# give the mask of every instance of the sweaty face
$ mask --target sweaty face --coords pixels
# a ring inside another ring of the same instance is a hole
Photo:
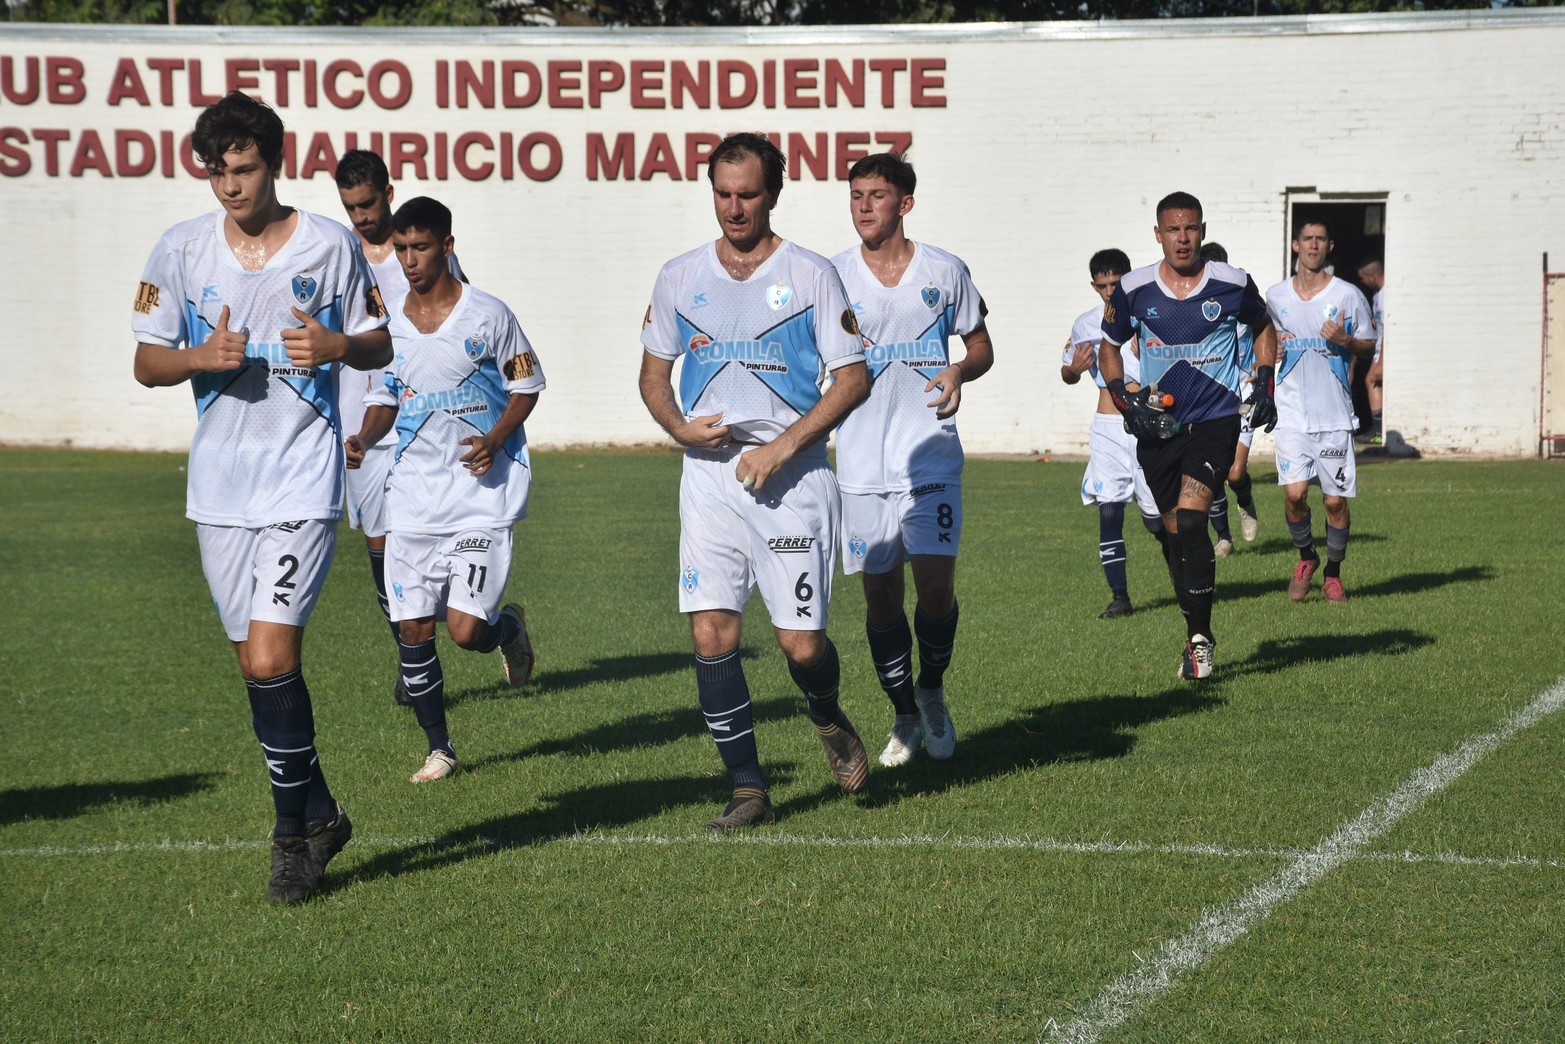
[[[271,211],[275,205],[275,180],[272,172],[260,155],[258,147],[253,144],[244,149],[229,149],[222,157],[207,164],[209,182],[216,198],[234,221],[241,224]]]
[[[904,193],[881,177],[875,176],[856,179],[850,185],[850,211],[855,227],[863,242],[875,246],[886,240],[896,229],[902,217],[911,209],[913,197]]]
[[[1095,273],[1091,285],[1105,303],[1109,301],[1114,289],[1119,286],[1123,274]]]
[[[1313,272],[1319,272],[1325,265],[1332,246],[1324,226],[1313,224],[1306,224],[1301,229],[1299,235],[1292,241],[1292,249],[1297,254],[1300,268]]]
[[[769,215],[776,202],[766,190],[763,164],[758,157],[743,156],[736,162],[718,162],[713,169],[713,195],[715,211],[725,239],[741,252],[750,249],[770,233]]]
[[[437,238],[433,232],[423,229],[414,228],[404,231],[394,231],[391,238],[395,252],[412,292],[421,294],[429,292],[448,269],[448,257],[453,245],[453,237]]]
[[[368,243],[383,244],[391,233],[391,188],[379,189],[368,183],[339,189],[339,197],[350,223]]]
[[[1202,263],[1199,252],[1204,235],[1204,224],[1199,213],[1193,209],[1173,208],[1158,214],[1158,223],[1155,229],[1156,238],[1163,250],[1165,262],[1179,274],[1193,274],[1199,270]]]

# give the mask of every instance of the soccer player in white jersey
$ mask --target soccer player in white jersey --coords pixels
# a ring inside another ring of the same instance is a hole
[[[849,793],[863,789],[869,764],[862,742],[838,703],[840,660],[825,630],[839,524],[840,492],[826,460],[825,435],[870,393],[862,340],[839,276],[828,260],[775,234],[770,221],[784,182],[784,157],[766,137],[742,132],[725,138],[710,154],[708,172],[721,237],[669,261],[659,273],[642,327],[641,396],[653,418],[686,450],[680,494],[679,603],[691,622],[699,702],[733,785],[731,801],[708,828],[723,831],[773,822],[774,816],[754,737],[751,699],[739,657],[742,609],[758,585],[792,677],[806,696],[806,707],[838,784]],[[672,367],[682,359],[677,396]],[[829,370],[833,381],[823,394],[819,385]]]
[[[1200,256],[1205,229],[1200,201],[1188,193],[1176,192],[1159,201],[1154,234],[1164,253],[1161,262],[1127,273],[1105,307],[1099,365],[1115,404],[1138,443],[1137,452],[1158,507],[1178,546],[1170,566],[1187,633],[1178,676],[1193,680],[1211,676],[1215,641],[1211,618],[1215,584],[1215,554],[1207,525],[1213,494],[1231,466],[1238,437],[1241,378],[1238,327],[1244,324],[1255,334],[1256,378],[1252,395],[1251,423],[1269,432],[1277,421],[1272,385],[1277,339],[1259,292],[1244,270]],[[1125,381],[1120,347],[1134,336],[1140,343],[1141,387],[1130,388]],[[1152,385],[1174,402],[1160,417],[1149,399]]]
[[[339,198],[365,255],[389,315],[399,315],[408,287],[392,244],[392,203],[395,193],[382,157],[370,150],[355,149],[344,153],[334,172]],[[369,450],[360,466],[346,473],[349,526],[363,531],[378,603],[396,641],[399,627],[391,618],[384,578],[384,552],[386,540],[385,481],[391,463],[392,445],[388,439]],[[342,432],[345,437],[358,432],[362,426],[365,394],[384,385],[384,370],[372,370],[361,379],[343,380],[338,390]],[[412,706],[399,670],[392,700],[399,705]],[[448,260],[456,278],[466,280],[453,252]]]
[[[450,211],[436,200],[419,196],[400,207],[393,218],[393,243],[410,291],[389,324],[396,354],[381,388],[369,392],[362,431],[347,440],[348,465],[355,468],[395,423],[398,438],[385,490],[389,529],[385,564],[393,620],[398,623],[402,679],[428,743],[426,761],[409,779],[416,784],[443,778],[456,770],[457,757],[445,716],[444,681],[435,641],[436,615],[444,615],[449,636],[458,646],[485,654],[500,649],[507,682],[515,687],[527,683],[535,658],[520,606],[502,603],[511,564],[514,524],[526,515],[531,466],[523,427],[546,383],[536,355],[512,312],[496,298],[455,278],[448,262],[454,245]]]
[[[959,612],[953,583],[962,527],[961,476],[964,458],[955,423],[964,384],[985,374],[993,364],[992,346],[985,324],[986,307],[960,257],[906,236],[903,221],[915,204],[916,173],[901,155],[886,152],[861,158],[849,171],[850,215],[861,242],[831,259],[848,293],[865,342],[872,394],[843,421],[837,436],[837,468],[843,503],[844,573],[860,573],[866,601],[868,645],[881,684],[893,704],[894,720],[880,764],[895,767],[911,762],[921,745],[932,758],[947,759],[954,753],[956,736],[945,698],[944,675],[951,660]],[[910,564],[917,598],[912,631],[905,612],[904,561]],[[952,335],[962,337],[965,357],[953,363],[947,345]],[[913,634],[917,633],[920,669],[916,682],[911,673]]]
[[[1297,258],[1297,273],[1267,290],[1266,304],[1278,333],[1276,461],[1289,531],[1300,557],[1288,586],[1289,596],[1296,602],[1307,598],[1320,558],[1314,544],[1307,496],[1310,483],[1320,485],[1327,514],[1326,532],[1327,558],[1321,594],[1330,603],[1347,600],[1339,574],[1349,539],[1350,513],[1347,499],[1356,496],[1356,469],[1352,435],[1357,425],[1351,398],[1351,366],[1354,359],[1369,360],[1376,349],[1371,308],[1358,288],[1325,270],[1333,245],[1326,223],[1307,219],[1296,228],[1291,247]]]
[[[1373,445],[1383,444],[1383,360],[1385,313],[1384,265],[1380,257],[1371,255],[1360,262],[1356,270],[1361,286],[1373,292],[1370,302],[1376,331],[1374,355],[1365,378],[1366,393],[1371,414],[1371,428],[1368,441]]]
[[[1233,488],[1240,518],[1242,537],[1248,544],[1258,537],[1259,521],[1253,495],[1253,483],[1248,471],[1248,459],[1254,436],[1248,413],[1241,415],[1240,432],[1233,462],[1226,481]],[[1219,539],[1215,549],[1216,558],[1226,557],[1233,552],[1234,546],[1227,518],[1227,497],[1223,489],[1218,488],[1209,515]],[[1241,398],[1246,398],[1253,387],[1255,364],[1253,337],[1249,327],[1241,326],[1238,331],[1242,375]],[[1200,254],[1209,261],[1228,262],[1228,252],[1216,241],[1203,243]]]
[[[351,837],[352,822],[330,792],[316,752],[311,697],[300,668],[303,632],[330,564],[343,500],[343,460],[337,420],[337,387],[343,365],[365,370],[384,365],[392,357],[383,303],[351,233],[333,221],[279,203],[275,186],[283,155],[283,124],[272,109],[235,91],[198,116],[192,140],[222,211],[183,222],[165,232],[147,263],[135,301],[136,379],[149,388],[191,383],[199,416],[188,465],[187,515],[196,522],[202,564],[223,626],[233,645],[252,709],[252,724],[269,770],[275,815],[269,900],[293,905],[314,894],[327,864]]]
[[[1089,459],[1080,489],[1082,503],[1098,505],[1100,526],[1099,560],[1111,591],[1111,602],[1098,616],[1108,620],[1131,615],[1135,610],[1128,593],[1127,554],[1123,531],[1125,506],[1133,501],[1139,506],[1144,527],[1161,543],[1166,562],[1174,549],[1136,455],[1136,440],[1127,432],[1109,394],[1098,363],[1102,332],[1103,304],[1076,317],[1061,362],[1061,380],[1070,386],[1079,383],[1083,375],[1089,373],[1098,390],[1097,406],[1089,433]],[[1105,304],[1131,266],[1127,254],[1113,247],[1096,252],[1088,262],[1092,289]],[[1126,381],[1139,381],[1139,351],[1132,342],[1130,353],[1120,352]]]

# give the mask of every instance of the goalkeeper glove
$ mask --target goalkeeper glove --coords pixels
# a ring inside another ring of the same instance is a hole
[[[1257,368],[1252,394],[1247,402],[1250,406],[1249,418],[1251,429],[1272,432],[1278,421],[1278,417],[1274,395],[1275,391],[1274,367],[1270,366],[1261,366]]]
[[[1154,412],[1149,404],[1149,389],[1144,386],[1133,392],[1126,391],[1124,379],[1120,378],[1109,382],[1107,387],[1113,403],[1123,416],[1125,431],[1139,439],[1155,436],[1155,423]]]

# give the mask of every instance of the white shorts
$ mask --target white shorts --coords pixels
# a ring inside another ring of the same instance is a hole
[[[302,628],[307,623],[329,570],[334,553],[336,521],[306,520],[258,528],[196,524],[203,570],[226,636],[236,642],[248,640],[251,620],[278,623]]]
[[[770,477],[760,491],[746,491],[735,476],[736,459],[745,446],[717,451],[687,451],[680,488],[679,605],[681,613],[718,609],[741,612],[758,585],[775,628],[808,631],[825,630],[838,535],[840,496],[835,477],[823,458],[794,459]]]
[[[366,537],[379,537],[387,535],[385,484],[392,462],[395,438],[381,442],[366,452],[360,468],[345,470],[347,503],[346,517],[351,528],[362,531]]]
[[[1130,502],[1134,497],[1144,517],[1160,517],[1159,512],[1136,455],[1136,439],[1125,431],[1123,419],[1117,412],[1113,414],[1095,414],[1089,433],[1089,459],[1081,487],[1082,504]]]
[[[472,528],[453,534],[412,534],[399,531],[388,534],[384,563],[386,587],[390,619],[395,622],[444,616],[443,610],[448,608],[491,622],[501,607],[512,558],[513,535],[510,527],[502,529]]]
[[[1326,495],[1352,497],[1356,496],[1356,461],[1351,431],[1324,432],[1312,434],[1279,427],[1273,433],[1279,485],[1284,486],[1315,480]]]
[[[960,483],[930,483],[908,492],[872,493],[843,493],[843,568],[846,575],[861,572],[880,575],[897,569],[913,555],[957,556],[963,519]]]
[[[1248,449],[1253,446],[1254,432],[1250,423],[1249,412],[1246,411],[1241,414],[1240,430],[1237,444],[1242,445]]]

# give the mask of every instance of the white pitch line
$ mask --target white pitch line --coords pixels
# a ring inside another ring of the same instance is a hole
[[[1491,731],[1469,739],[1416,772],[1389,795],[1370,806],[1277,873],[1226,904],[1207,910],[1192,929],[1163,945],[1153,960],[1107,984],[1081,1014],[1062,1023],[1050,1018],[1043,1031],[1046,1038],[1087,1044],[1098,1041],[1104,1031],[1123,1024],[1226,946],[1344,862],[1358,856],[1360,850],[1467,772],[1474,764],[1507,741],[1565,706],[1565,679]]]
[[[814,836],[771,832],[734,836],[706,833],[677,835],[589,833],[535,839],[537,843],[597,845],[627,847],[665,847],[716,844],[743,844],[795,848],[885,848],[987,851],[1026,851],[1050,854],[1155,855],[1194,856],[1235,861],[1246,860],[1291,861],[1304,857],[1304,850],[1235,847],[1215,844],[1182,844],[1108,840],[1088,842],[1025,838],[917,835],[852,837]],[[220,840],[175,840],[46,846],[0,849],[0,858],[41,858],[165,852],[256,851],[269,847],[269,841],[227,838]],[[1359,852],[1352,857],[1359,860],[1406,863],[1427,863],[1490,868],[1565,868],[1565,860],[1518,856],[1471,856],[1453,852],[1427,853],[1403,852]],[[441,846],[441,838],[354,835],[355,849],[391,850]],[[506,838],[490,838],[461,842],[495,848],[506,846]]]

